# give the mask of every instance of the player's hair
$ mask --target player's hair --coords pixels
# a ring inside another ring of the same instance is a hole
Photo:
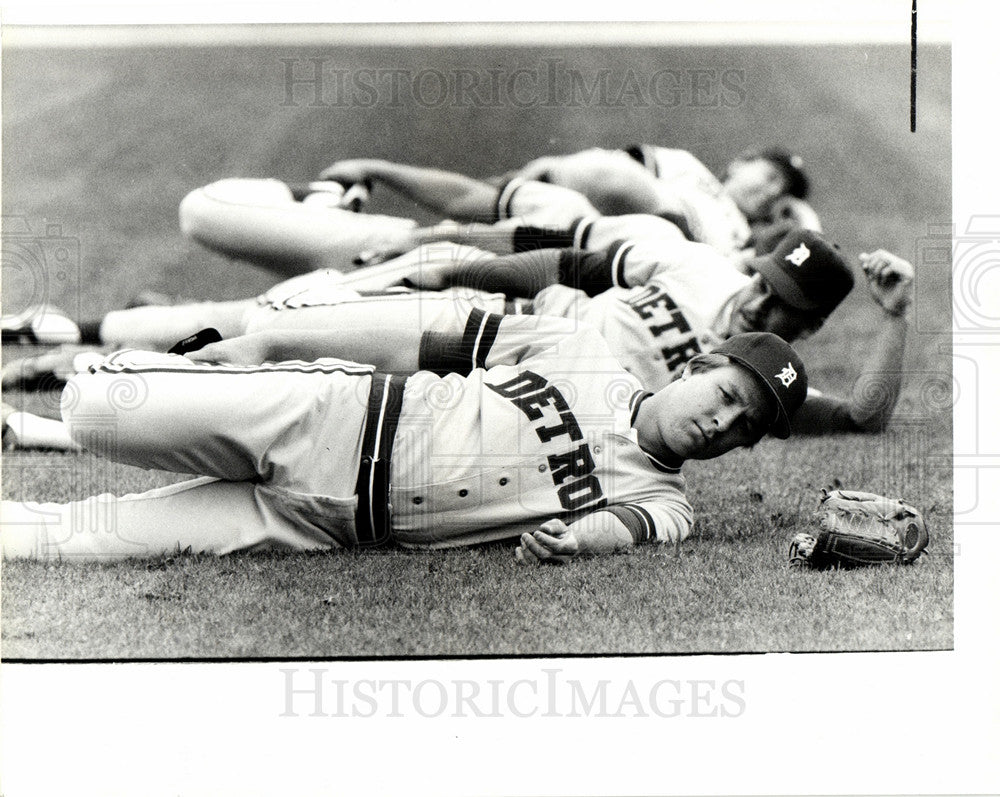
[[[701,353],[691,358],[688,362],[689,369],[691,373],[695,373],[709,371],[731,364],[733,361],[727,356],[723,354],[711,353]]]
[[[781,147],[767,147],[769,148],[745,150],[734,160],[748,162],[760,159],[769,161],[781,172],[786,184],[785,194],[804,200],[809,195],[810,184],[805,172],[803,158]]]

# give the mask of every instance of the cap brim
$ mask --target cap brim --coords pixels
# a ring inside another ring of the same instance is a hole
[[[777,413],[775,417],[766,432],[779,439],[786,439],[791,435],[790,421],[778,394],[774,387],[765,375],[760,372],[755,366],[740,356],[725,352],[725,356],[751,371],[757,379],[758,383],[765,388],[767,395],[771,396],[777,409]]]
[[[806,311],[819,310],[824,306],[820,303],[809,299],[803,292],[800,286],[777,265],[772,255],[761,255],[747,261],[747,267],[760,273],[768,282],[779,297],[794,308]]]

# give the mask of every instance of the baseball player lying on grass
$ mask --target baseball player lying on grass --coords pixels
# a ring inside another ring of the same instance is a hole
[[[727,165],[723,181],[718,180],[700,161],[687,151],[647,145],[640,145],[617,151],[594,148],[567,155],[539,157],[511,176],[574,189],[604,215],[649,214],[668,219],[682,228],[689,239],[710,244],[724,254],[733,254],[750,246],[756,230],[786,219],[801,227],[821,231],[820,220],[805,200],[810,186],[800,157],[779,148],[745,152]],[[384,183],[426,207],[457,219],[473,215],[452,203],[452,187],[446,184],[452,173],[403,165],[375,159],[356,159],[336,162],[320,174],[320,180],[335,181],[346,185]]]
[[[616,221],[601,221],[590,234],[633,238],[660,235],[706,242],[726,255],[735,256],[751,245],[751,231],[730,193],[759,221],[772,211],[782,189],[804,195],[808,183],[792,157],[777,150],[739,159],[730,164],[729,194],[696,159],[681,150],[661,150],[659,169],[671,177],[661,180],[624,153],[591,150],[558,160],[567,183],[584,189],[583,193],[556,183],[553,175],[531,164],[524,175],[503,179],[499,185],[452,172],[374,160],[339,161],[323,171],[323,180],[306,186],[290,186],[277,180],[227,179],[193,190],[180,205],[181,229],[187,236],[216,251],[251,262],[285,276],[323,268],[345,269],[354,265],[361,251],[405,252],[428,239],[412,219],[349,212],[344,206],[358,207],[345,197],[343,185],[350,185],[348,196],[359,185],[380,181],[422,205],[453,220],[517,222],[567,228],[576,224],[590,226],[594,217],[614,211],[625,216]],[[697,197],[670,211],[662,196],[666,185],[685,186]],[[777,213],[782,222],[819,230],[819,222],[814,213]],[[631,204],[601,202],[591,203],[597,187],[616,193],[632,192]],[[698,208],[722,203],[723,211],[713,214]],[[806,204],[785,194],[780,202]],[[548,210],[540,216],[528,216],[541,208]]]
[[[473,243],[488,239],[512,252],[509,234],[519,228],[543,228],[565,238],[580,230],[580,248],[598,247],[622,238],[681,240],[685,236],[677,225],[661,217],[644,214],[603,217],[583,195],[569,188],[514,177],[498,186],[455,173],[417,167],[392,166],[400,178],[393,185],[422,204],[449,218],[444,224],[420,229],[412,219],[348,211],[338,206],[343,188],[333,181],[310,184],[315,190],[304,196],[294,187],[274,179],[225,179],[188,193],[179,206],[181,232],[196,242],[228,256],[244,260],[284,276],[306,273],[321,268],[350,269],[379,257],[406,252],[423,243],[445,239]],[[468,226],[456,224],[454,219],[477,222]],[[330,205],[323,205],[322,198],[329,197]]]
[[[810,229],[821,231],[819,218],[805,200],[810,189],[801,158],[780,148],[747,151],[728,164],[721,181],[691,153],[684,150],[643,144],[616,151],[593,148],[576,153],[538,158],[517,172],[520,176],[573,188],[583,194],[601,211],[608,214],[647,213],[683,218],[694,239],[708,243],[726,254],[746,247],[755,227],[787,219]]]
[[[727,338],[744,331],[770,331],[793,341],[819,326],[849,290],[854,277],[837,252],[816,234],[801,231],[790,234],[774,252],[751,261],[754,277],[743,276],[707,246],[677,241],[669,247],[618,244],[599,254],[572,250],[542,250],[503,257],[448,244],[423,247],[386,266],[420,284],[472,284],[504,293],[452,288],[438,293],[402,291],[364,295],[343,287],[338,273],[319,272],[282,283],[257,302],[138,308],[109,314],[99,326],[106,341],[165,349],[171,342],[209,325],[219,328],[228,337],[263,328],[380,330],[391,325],[417,330],[447,318],[455,325],[471,307],[552,315],[586,321],[600,330],[620,363],[652,391],[666,384],[692,355],[711,350]],[[795,425],[796,432],[879,431],[888,423],[900,391],[907,325],[906,311],[912,296],[912,266],[902,259],[882,250],[860,257],[872,297],[885,316],[874,335],[871,357],[845,400],[811,391]],[[63,378],[93,362],[96,355],[69,349],[9,364],[4,371],[5,385],[47,378],[54,372]],[[6,439],[27,447],[71,444],[67,435],[51,422],[20,413],[7,416]],[[533,302],[507,300],[507,293],[535,294]]]
[[[65,504],[4,501],[0,537],[4,556],[85,560],[156,556],[182,551],[217,553],[257,549],[319,550],[394,543],[407,548],[440,548],[519,538],[516,558],[525,563],[564,561],[578,555],[612,553],[646,541],[678,543],[692,531],[692,514],[680,470],[683,460],[712,458],[771,434],[788,437],[790,419],[806,395],[807,377],[800,359],[782,339],[763,333],[733,337],[713,354],[693,358],[677,380],[652,394],[621,367],[595,329],[562,318],[493,315],[473,310],[461,333],[386,329],[377,338],[350,330],[258,333],[209,345],[186,356],[125,350],[71,380],[64,393],[63,418],[77,443],[98,452],[112,429],[116,431],[104,454],[127,465],[201,474],[205,477],[123,498],[105,495]],[[372,365],[327,357],[336,351]]]
[[[349,269],[365,258],[358,253],[405,252],[422,243],[443,238],[482,246],[481,240],[506,240],[505,231],[538,227],[564,238],[577,238],[580,248],[599,248],[614,240],[625,238],[706,240],[723,254],[737,258],[752,254],[749,228],[739,234],[739,246],[720,245],[693,233],[684,214],[640,211],[618,216],[602,214],[583,194],[571,188],[517,176],[502,180],[499,185],[452,172],[373,160],[340,161],[323,172],[327,179],[301,189],[270,179],[225,179],[193,191],[180,203],[180,225],[185,235],[209,248],[286,276],[323,268]],[[343,184],[357,185],[378,180],[450,220],[441,227],[418,229],[414,220],[371,214],[352,213],[342,207]],[[637,195],[650,192],[646,182],[657,182],[633,160],[622,155],[637,173],[629,184]],[[762,171],[773,177],[777,170],[764,159],[750,161],[741,175]],[[785,231],[796,225],[819,230],[819,224],[785,219],[778,224]],[[453,224],[454,220],[474,222],[468,227]],[[488,229],[476,224],[486,221],[497,225]],[[763,196],[773,194],[765,188],[757,192]],[[650,206],[652,199],[636,205]]]

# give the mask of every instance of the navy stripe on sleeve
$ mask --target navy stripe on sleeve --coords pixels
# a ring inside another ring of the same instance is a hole
[[[586,249],[590,234],[594,223],[597,217],[582,217],[573,222],[570,228],[571,242],[566,245],[581,249]]]
[[[496,339],[502,319],[501,315],[491,313],[486,315],[480,327],[480,333],[473,345],[473,358],[477,368],[486,368],[486,360]]]
[[[495,220],[498,221],[510,218],[511,210],[511,204],[515,193],[524,183],[523,179],[515,177],[499,188],[495,208]]]
[[[515,228],[513,236],[513,248],[515,253],[548,248],[555,248],[560,249],[569,247],[573,245],[573,234],[566,230],[544,228],[530,225]]]
[[[464,330],[461,334],[425,331],[421,337],[418,365],[421,370],[427,370],[438,374],[453,373],[468,375],[474,367],[486,368],[486,360],[495,342],[503,316],[485,312],[481,309],[476,308],[471,311]]]
[[[624,277],[624,260],[632,246],[630,242],[616,242],[605,250],[594,252],[585,252],[573,249],[563,250],[559,262],[559,283],[582,290],[589,296],[595,296],[613,287],[628,287]]]
[[[625,261],[628,254],[634,246],[630,243],[617,242],[613,245],[614,251],[611,257],[611,264],[612,282],[615,287],[625,288],[629,287],[625,278]]]
[[[655,524],[651,515],[642,506],[635,504],[620,504],[607,507],[601,511],[610,512],[624,524],[630,533],[635,544],[647,543],[655,540]]]

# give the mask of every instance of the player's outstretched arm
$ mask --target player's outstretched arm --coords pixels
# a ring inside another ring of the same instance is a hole
[[[419,245],[443,242],[452,242],[474,247],[498,254],[511,254],[515,252],[515,233],[521,224],[519,219],[506,219],[492,224],[472,222],[468,223],[461,223],[451,220],[446,220],[430,226],[416,229],[412,234],[414,244]]]
[[[578,556],[614,553],[626,550],[633,545],[633,538],[625,524],[614,515],[607,512],[595,512],[567,526],[563,521],[556,519],[548,520],[532,533],[522,533],[514,558],[520,563],[528,565],[565,563]]]
[[[809,434],[844,431],[880,432],[885,429],[892,415],[901,390],[909,308],[912,303],[914,268],[908,261],[885,250],[877,250],[859,257],[866,277],[869,291],[881,317],[872,342],[872,354],[855,383],[847,400],[823,396],[809,396],[794,418],[792,431]]]
[[[414,166],[373,159],[356,159],[336,162],[321,172],[320,179],[348,183],[368,181],[376,181],[384,184],[421,205],[448,217],[466,220],[479,220],[492,218],[497,194],[496,187],[480,180],[457,173],[431,168]]]
[[[380,328],[374,329],[298,330],[282,329],[265,330],[213,343],[186,355],[189,359],[207,362],[221,362],[240,365],[259,365],[265,362],[279,362],[293,360],[314,361],[328,356],[373,365],[380,370],[399,373],[411,373],[418,370],[418,356],[420,345],[420,332],[406,329]]]
[[[492,258],[473,258],[434,268],[424,268],[406,278],[406,284],[427,290],[438,290],[448,287],[470,287],[489,292],[505,293],[509,296],[530,297],[534,296],[545,287],[558,283],[562,253],[571,250],[551,249],[542,249]]]

